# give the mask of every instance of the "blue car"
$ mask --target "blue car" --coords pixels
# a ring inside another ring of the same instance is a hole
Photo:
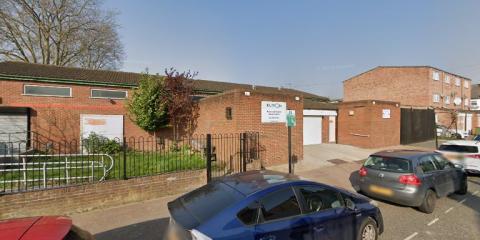
[[[297,176],[271,171],[251,171],[217,179],[206,185],[182,196],[167,204],[171,217],[167,235],[167,239],[192,239],[196,240],[225,239],[285,240],[290,239],[350,239],[375,240],[383,231],[383,219],[380,211],[370,199],[345,190],[314,182],[301,180]]]

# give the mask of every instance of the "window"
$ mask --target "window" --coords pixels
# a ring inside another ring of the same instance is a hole
[[[439,147],[439,150],[448,152],[465,153],[478,153],[478,149],[477,146],[456,145],[455,145],[443,144]]]
[[[436,71],[433,71],[433,77],[432,75],[433,79],[434,80],[438,80],[436,81],[440,80],[440,73]]]
[[[439,155],[434,155],[433,157],[433,161],[435,164],[437,168],[437,169],[441,170],[448,169],[453,167],[451,163],[447,160],[441,156]]]
[[[465,88],[469,88],[469,82],[465,80],[464,82],[464,86]]]
[[[66,97],[70,97],[72,96],[70,87],[64,87],[48,86],[28,85],[24,85],[24,95],[41,96],[45,96]]]
[[[335,208],[339,208],[344,206],[344,204],[336,191],[325,189],[315,186],[306,186],[304,187],[300,187],[299,190],[303,197],[305,204],[305,209],[306,213],[316,212]]]
[[[460,86],[461,84],[461,80],[458,78],[455,79],[455,84],[456,86]]]
[[[472,100],[471,102],[470,100],[470,104],[473,106],[477,106],[477,101]]]
[[[299,205],[295,195],[292,188],[289,187],[275,192],[270,194],[263,198],[260,202],[262,207],[261,208],[262,220],[267,221],[289,217],[297,215],[301,213]]]
[[[226,110],[226,119],[228,120],[232,120],[232,109],[231,107],[227,107]]]
[[[450,84],[450,77],[447,75],[445,75],[445,83]]]
[[[254,203],[240,211],[237,215],[237,216],[244,224],[249,225],[256,224],[258,220],[258,207],[256,203]]]
[[[445,104],[450,104],[450,96],[445,96]]]
[[[438,94],[433,94],[433,102],[437,103],[440,102],[440,95]]]
[[[426,156],[428,157],[424,157],[419,161],[421,161],[419,165],[419,166],[425,174],[426,173],[431,172],[436,170],[436,168],[430,156]]]
[[[117,99],[126,99],[127,97],[128,92],[127,91],[115,90],[94,89],[91,89],[91,98],[98,98]]]
[[[366,161],[364,164],[364,167],[372,169],[392,172],[403,173],[408,173],[412,171],[410,165],[411,165],[409,160],[405,159],[389,157],[375,156],[370,156]]]

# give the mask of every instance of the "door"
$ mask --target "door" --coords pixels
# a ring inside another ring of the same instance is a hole
[[[447,160],[439,155],[434,155],[433,158],[434,162],[437,167],[438,171],[440,171],[443,176],[444,174],[445,182],[445,195],[455,192],[455,189],[457,189],[456,182],[458,182],[456,178],[456,170],[454,166]]]
[[[438,164],[435,163],[435,159],[431,156],[425,156],[420,159],[419,165],[423,172],[422,181],[426,182],[430,182],[439,196],[446,196],[449,192],[448,188],[449,180],[448,174],[444,171],[439,168]]]
[[[468,132],[467,133],[471,134],[472,132],[472,120],[473,114],[466,114],[466,129],[464,129]]]
[[[309,219],[312,238],[316,240],[354,239],[354,212],[346,208],[342,198],[338,192],[334,190],[318,186],[313,185],[311,186],[301,186],[297,188],[298,192],[302,199],[302,204],[305,216]]]
[[[322,117],[316,116],[305,116],[303,120],[303,139],[304,145],[321,144],[322,142]]]
[[[290,186],[276,191],[267,195],[260,200],[260,218],[259,222],[255,227],[255,240],[282,240],[297,239],[299,240],[304,239],[306,240],[311,239],[309,223],[301,213],[299,202],[292,188]]]
[[[329,116],[329,142],[332,143],[336,142],[336,117],[334,116]]]

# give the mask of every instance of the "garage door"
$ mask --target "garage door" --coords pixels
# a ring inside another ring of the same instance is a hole
[[[6,113],[0,113],[0,155],[7,154],[17,154],[25,151],[27,147],[28,129],[28,115],[19,113],[18,114]]]
[[[322,142],[322,117],[312,117],[304,116],[303,123],[304,124],[303,129],[303,139],[304,145],[319,144],[323,143]]]

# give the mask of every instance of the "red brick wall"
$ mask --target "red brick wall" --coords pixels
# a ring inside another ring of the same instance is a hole
[[[445,104],[443,97],[438,104],[433,102],[433,94],[448,95],[463,97],[470,99],[470,88],[464,88],[465,81],[471,86],[471,81],[467,79],[461,78],[461,86],[455,86],[455,80],[456,76],[445,72],[426,67],[379,67],[344,81],[343,85],[344,89],[344,101],[352,101],[376,99],[379,100],[400,102],[401,106],[430,107],[428,106],[449,108],[466,109],[463,102],[458,106],[454,106],[452,96],[450,100],[450,104]],[[433,71],[440,72],[440,80],[437,81],[433,80]],[[445,83],[445,76],[450,76],[450,84]]]
[[[199,187],[206,183],[206,174],[204,170],[199,170],[167,174],[123,180],[109,181],[100,183],[63,188],[30,192],[7,195],[0,195],[0,219],[19,217],[45,215],[62,215],[88,211],[99,208],[104,208],[123,204],[151,199],[169,195],[183,193]]]
[[[322,143],[329,143],[329,116],[322,116]]]
[[[288,161],[288,153],[287,128],[284,123],[261,123],[261,101],[279,101],[287,103],[287,109],[295,110],[296,114],[297,126],[292,129],[292,147],[293,155],[299,160],[303,159],[303,98],[297,101],[294,95],[280,94],[272,94],[254,90],[250,91],[250,96],[245,96],[244,90],[235,90],[203,99],[200,103],[200,117],[198,121],[196,132],[197,134],[208,133],[239,133],[247,131],[259,132],[261,144],[263,149],[262,156],[265,166],[280,164],[286,164]],[[225,107],[232,107],[233,116],[233,120],[226,120]]]
[[[134,136],[151,136],[138,127],[129,119],[125,106],[125,100],[120,100],[96,99],[90,98],[90,91],[92,88],[99,89],[115,89],[106,87],[52,84],[12,81],[0,81],[0,96],[2,100],[1,106],[31,107],[31,130],[51,139],[59,141],[65,141],[80,140],[80,114],[91,114],[120,115],[124,115],[124,133],[127,137]],[[57,97],[23,96],[23,86],[26,84],[56,86],[66,86],[72,88],[72,97]],[[127,90],[131,93],[131,89],[117,88],[123,90]]]
[[[373,100],[366,101],[344,102],[339,104],[338,115],[338,143],[357,146],[365,148],[375,148],[399,145],[400,143],[400,108],[398,103]],[[389,119],[382,118],[382,109],[390,109],[391,115]]]

